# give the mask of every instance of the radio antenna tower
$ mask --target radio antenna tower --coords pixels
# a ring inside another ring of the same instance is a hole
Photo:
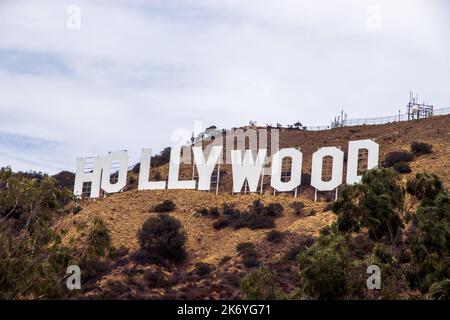
[[[433,105],[428,105],[423,102],[424,103],[419,103],[418,96],[419,95],[414,95],[414,94],[411,90],[410,93],[410,99],[408,104],[407,105],[407,110],[408,120],[418,119],[423,118],[428,118],[433,116],[433,109],[434,109]]]

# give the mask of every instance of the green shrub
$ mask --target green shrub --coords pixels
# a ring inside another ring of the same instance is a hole
[[[275,281],[272,273],[266,268],[261,268],[246,275],[241,281],[241,285],[240,285],[244,300],[280,300],[286,298],[279,286]]]
[[[276,243],[280,243],[284,238],[284,233],[279,231],[273,230],[266,235],[266,240],[270,242]]]
[[[158,204],[154,207],[154,211],[157,212],[161,213],[164,212],[171,212],[175,210],[176,206],[174,202],[170,200],[164,200],[162,203]]]
[[[255,247],[253,243],[249,242],[241,242],[243,243],[239,243],[236,247],[237,252],[241,254],[248,250],[252,250],[256,248]]]
[[[240,216],[240,214],[239,210],[235,209],[233,204],[224,204],[222,208],[222,214],[225,216],[229,216],[233,217]]]
[[[283,207],[277,203],[272,203],[266,206],[259,200],[255,200],[249,208],[247,212],[241,213],[239,210],[235,209],[233,205],[224,204],[222,211],[222,216],[212,225],[216,229],[221,229],[227,227],[232,227],[236,229],[244,228],[255,229],[273,228],[275,225],[275,218],[280,216],[283,211]],[[216,215],[215,210],[212,215]],[[212,214],[209,211],[208,214]]]
[[[82,277],[85,282],[99,278],[111,269],[111,259],[116,259],[116,249],[111,245],[110,232],[101,218],[96,217],[89,223],[89,227],[87,231],[86,242],[82,255],[79,258],[79,265],[82,272]]]
[[[401,162],[409,162],[413,160],[414,158],[414,154],[406,151],[394,151],[387,154],[383,162],[383,167],[388,168],[394,166],[394,164]]]
[[[338,215],[337,224],[339,230],[345,232],[358,232],[363,228],[367,228],[370,238],[375,241],[383,240],[393,242],[398,232],[403,226],[400,215],[403,209],[404,199],[405,192],[399,175],[389,169],[382,168],[366,171],[363,175],[361,183],[353,185],[344,186],[341,190],[340,196],[334,205],[333,210]]]
[[[213,269],[211,265],[207,263],[201,262],[199,262],[195,264],[195,268],[194,272],[199,276],[204,276],[211,273]]]
[[[420,204],[416,211],[408,239],[408,243],[412,254],[412,264],[416,267],[411,269],[408,275],[412,289],[418,288],[424,294],[431,291],[431,287],[435,284],[450,279],[450,197],[447,190],[443,189],[441,180],[436,176],[429,174],[417,174],[415,179],[408,181],[407,186],[407,191],[419,200]],[[437,290],[435,285],[433,293]]]
[[[440,193],[444,191],[443,185],[441,181],[435,174],[425,173],[417,173],[414,179],[408,180],[406,187],[406,191],[411,195],[418,199],[426,204],[432,203]]]
[[[93,219],[92,224],[88,232],[87,239],[87,247],[86,251],[90,256],[101,257],[109,256],[112,252],[113,248],[111,244],[110,233],[103,220],[97,217]]]
[[[257,229],[261,229],[272,228],[275,226],[274,219],[273,217],[268,215],[255,212],[250,212],[241,215],[237,220],[232,220],[232,224],[235,229],[245,228],[246,227],[253,230]]]
[[[271,203],[267,206],[266,211],[267,216],[276,217],[282,216],[281,215],[284,210],[284,209],[281,204],[277,203]]]
[[[357,296],[361,289],[357,278],[352,272],[351,258],[348,251],[345,237],[338,234],[332,233],[325,236],[321,236],[310,249],[302,252],[298,255],[299,269],[298,275],[299,281],[299,291],[298,293],[301,298],[326,299],[327,300],[346,299]]]
[[[61,239],[62,231],[56,231],[55,225],[63,213],[67,212],[65,207],[73,198],[71,192],[65,188],[55,179],[44,174],[35,172],[13,172],[10,167],[0,168],[0,299],[55,299],[66,298],[77,293],[70,293],[65,289],[63,279],[68,265],[76,262],[74,249],[63,245]]]
[[[177,262],[181,261],[185,258],[186,254],[184,246],[186,240],[186,236],[183,229],[180,221],[164,213],[160,213],[157,217],[149,217],[144,223],[139,233],[139,240],[142,252],[144,253],[147,258],[162,257]]]
[[[230,224],[230,222],[228,218],[223,217],[221,218],[220,218],[216,221],[213,223],[213,227],[218,230],[228,227]]]
[[[237,245],[236,249],[242,258],[243,263],[245,267],[250,268],[256,267],[259,266],[259,262],[257,256],[257,252],[255,247],[253,243],[245,242]]]
[[[208,217],[208,216],[213,217],[218,217],[220,214],[219,209],[215,207],[213,208],[209,208],[211,209],[206,208],[202,208],[197,210],[197,213],[201,215],[201,216]]]
[[[295,261],[297,258],[298,254],[306,250],[313,245],[315,241],[314,238],[310,237],[302,237],[295,246],[289,248],[287,252],[285,254],[282,260],[285,261]]]
[[[412,171],[408,163],[406,162],[396,162],[398,163],[394,163],[392,167],[396,172],[403,174],[411,173]]]
[[[432,153],[432,145],[427,143],[419,142],[413,142],[411,145],[411,151],[417,156],[423,155],[424,154],[428,154]]]

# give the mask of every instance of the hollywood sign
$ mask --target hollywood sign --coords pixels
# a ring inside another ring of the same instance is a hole
[[[271,175],[270,186],[278,192],[291,192],[301,185],[303,155],[301,151],[295,148],[283,148],[276,152],[268,159],[267,149],[249,150],[230,150],[232,174],[232,193],[239,193],[245,184],[250,192],[257,192],[258,187],[264,175]],[[168,181],[150,181],[150,174],[152,151],[148,149],[142,149],[138,186],[138,190],[177,189],[193,189],[205,191],[210,191],[212,174],[222,161],[223,145],[216,145],[209,148],[209,152],[205,154],[205,149],[200,146],[192,146],[193,162],[198,173],[198,180],[179,180],[182,147],[172,147],[170,155]],[[78,158],[74,189],[74,194],[79,197],[83,195],[83,187],[86,182],[90,184],[89,198],[99,198],[101,189],[107,194],[116,193],[122,191],[127,182],[129,159],[126,151],[110,152],[107,156],[95,158],[90,169],[86,171],[86,159]],[[344,152],[336,147],[322,147],[312,154],[311,186],[318,191],[335,191],[343,182]],[[379,145],[368,138],[367,140],[349,141],[348,146],[346,184],[358,183],[361,179],[361,175],[358,175],[359,151],[363,149],[367,150],[367,170],[378,166],[379,156]],[[323,161],[325,157],[332,157],[332,168],[331,179],[323,181]],[[282,163],[285,158],[290,158],[291,162],[289,177],[289,181],[282,181]],[[268,160],[271,165],[268,173],[264,170]],[[111,171],[117,175],[115,181],[111,181]]]

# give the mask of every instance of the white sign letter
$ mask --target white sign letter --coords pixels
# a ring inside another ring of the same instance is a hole
[[[83,158],[77,158],[77,168],[75,178],[74,189],[74,193],[76,197],[81,197],[83,192],[83,184],[86,182],[91,182],[90,198],[98,198],[100,194],[100,190],[101,176],[103,164],[103,157],[97,157],[94,162],[93,169],[89,171],[86,171],[86,160]]]
[[[204,190],[209,191],[211,183],[211,176],[214,170],[214,169],[218,162],[223,148],[222,146],[213,146],[206,162],[202,147],[192,147],[193,151],[195,162],[197,168],[199,179],[198,190]]]
[[[120,191],[126,186],[128,170],[128,166],[129,158],[126,151],[117,151],[115,152],[110,152],[104,159],[102,179],[101,188],[107,193],[115,193]],[[118,171],[113,173],[118,175],[117,182],[111,183],[110,179],[111,174],[111,170],[113,162],[120,162],[119,168],[117,169]]]
[[[231,150],[232,171],[233,177],[233,192],[240,192],[246,179],[248,182],[250,192],[256,192],[260,178],[267,151],[267,149],[260,149],[257,154],[256,162],[254,162],[253,157],[253,150],[246,150],[243,162],[242,157],[241,150]]]
[[[179,181],[180,157],[181,147],[177,146],[173,146],[171,149],[170,161],[169,168],[168,189],[195,189],[196,182],[197,181],[193,180]]]
[[[271,186],[276,190],[280,192],[287,192],[293,190],[301,184],[302,157],[302,153],[298,150],[294,148],[285,148],[275,153],[272,158]],[[285,157],[289,157],[292,159],[291,172],[291,176],[290,181],[286,182],[281,181],[282,162]]]
[[[152,149],[142,149],[139,175],[138,190],[147,190],[166,189],[166,181],[149,181],[150,170],[151,166]]]
[[[311,185],[315,188],[320,191],[331,191],[335,189],[342,184],[343,174],[343,165],[344,153],[336,147],[325,147],[320,149],[313,154],[312,162]],[[330,155],[333,159],[332,170],[332,179],[326,182],[322,180],[323,164],[323,158]]]
[[[367,149],[368,152],[367,167],[368,170],[372,169],[378,166],[379,156],[379,145],[372,140],[368,139],[366,140],[350,141],[348,149],[347,178],[346,180],[347,184],[360,183],[362,176],[358,175],[358,156],[359,150],[363,149]]]

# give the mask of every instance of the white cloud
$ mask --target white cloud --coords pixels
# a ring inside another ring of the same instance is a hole
[[[45,169],[54,172],[53,163],[73,169],[76,156],[95,155],[118,149],[128,149],[135,161],[142,146],[160,149],[169,143],[170,133],[178,127],[191,128],[194,119],[224,127],[243,125],[250,119],[265,123],[292,123],[299,120],[305,124],[327,124],[342,107],[352,117],[394,115],[406,102],[409,90],[415,90],[439,107],[446,107],[450,97],[447,86],[450,80],[448,30],[448,4],[440,1],[367,1],[277,1],[207,0],[171,1],[25,1],[3,1],[0,5],[0,52],[7,50],[25,66],[16,71],[17,65],[0,63],[0,123],[2,131],[61,143],[60,154],[43,149],[26,151],[21,155],[0,158],[0,165],[10,164],[32,169],[38,165],[22,159],[36,157]],[[73,4],[81,7],[81,31],[69,31],[66,26],[66,7]],[[380,30],[367,29],[368,6],[379,6],[382,20]],[[45,68],[36,68],[32,63],[40,63],[48,56]]]

